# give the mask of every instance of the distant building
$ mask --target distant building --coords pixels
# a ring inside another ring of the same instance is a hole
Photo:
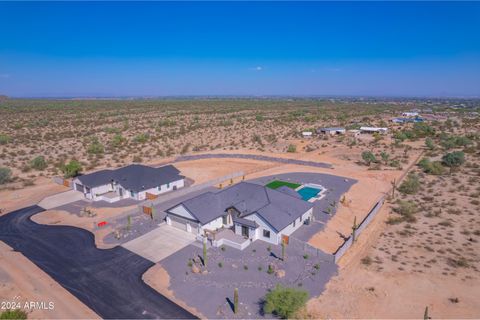
[[[388,132],[388,128],[382,127],[360,127],[361,134],[362,133],[376,133],[385,134]]]
[[[395,123],[401,123],[399,124],[408,123],[413,123],[424,122],[424,119],[419,117],[414,117],[416,118],[393,118],[391,121]]]
[[[306,138],[311,138],[313,133],[310,131],[304,131],[303,133],[302,131],[302,136]]]
[[[352,136],[356,137],[360,135],[361,131],[356,129],[350,129],[352,130],[348,130],[348,134]]]
[[[127,198],[138,200],[144,200],[150,197],[155,197],[160,194],[178,189],[184,187],[184,176],[180,175],[178,169],[171,165],[155,168],[138,164],[133,164],[121,168],[112,170],[106,169],[76,177],[73,181],[73,189],[83,193],[85,198],[96,201],[101,200],[112,202]]]
[[[419,113],[417,112],[403,112],[402,115],[404,117],[415,117],[419,116]]]
[[[335,135],[340,134],[344,134],[346,133],[346,129],[341,127],[327,127],[325,128],[319,128],[317,131],[317,133],[322,134]]]

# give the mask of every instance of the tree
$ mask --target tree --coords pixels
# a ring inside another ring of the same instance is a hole
[[[270,314],[274,314],[284,319],[291,318],[303,307],[304,307],[309,297],[308,291],[284,287],[279,284],[265,296],[265,303],[263,309],[265,313]]]
[[[442,162],[445,166],[449,167],[452,172],[452,168],[456,168],[462,165],[465,161],[465,157],[464,152],[460,151],[459,151],[454,152],[445,154],[442,158]]]
[[[367,165],[370,166],[371,163],[373,163],[377,162],[375,155],[370,151],[365,151],[361,153],[362,158]]]
[[[64,174],[65,179],[66,178],[69,178],[77,176],[82,170],[82,167],[80,163],[76,160],[72,160],[66,165],[64,165],[61,169]]]
[[[9,310],[3,311],[0,315],[0,319],[10,319],[23,320],[27,319],[27,313],[24,311],[19,309],[15,309],[13,310]]]
[[[48,165],[44,157],[42,156],[38,156],[33,159],[32,158],[31,164],[30,162],[32,168],[36,170],[42,170],[46,169]]]
[[[0,184],[4,184],[10,181],[12,172],[11,171],[9,168],[5,167],[0,167]]]

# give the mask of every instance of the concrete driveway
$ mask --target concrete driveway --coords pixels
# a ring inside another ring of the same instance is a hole
[[[193,234],[165,224],[162,224],[157,228],[135,239],[125,243],[121,246],[155,263],[160,261],[190,244],[195,241],[195,235]]]
[[[50,209],[71,203],[76,201],[83,200],[85,196],[81,192],[73,190],[69,190],[69,191],[62,192],[45,198],[38,203],[39,206],[45,209]]]

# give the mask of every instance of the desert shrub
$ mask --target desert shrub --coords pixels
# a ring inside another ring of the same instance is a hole
[[[435,129],[427,124],[425,123],[420,122],[418,123],[414,123],[413,127],[413,131],[416,137],[424,137],[433,136],[435,133]]]
[[[370,151],[363,151],[361,155],[364,161],[368,166],[372,163],[376,163],[377,161],[377,160],[374,154]]]
[[[76,176],[81,172],[82,168],[81,164],[76,160],[71,160],[68,164],[64,165],[61,167],[61,171],[64,173],[64,177],[67,178],[75,177]]]
[[[93,138],[87,149],[87,152],[91,154],[96,154],[96,155],[104,153],[104,147],[99,141],[97,138]]]
[[[269,292],[265,297],[265,302],[263,308],[264,312],[268,314],[274,314],[284,319],[290,318],[294,317],[299,310],[304,307],[308,299],[309,295],[307,291],[303,290],[299,290],[291,288],[287,288],[280,285],[277,285],[274,289]]]
[[[119,147],[125,142],[125,138],[120,134],[115,134],[112,139],[111,141],[111,145],[114,147],[118,148]]]
[[[11,319],[22,320],[27,319],[27,313],[24,311],[19,309],[15,309],[13,310],[7,310],[3,311],[0,315],[0,319]]]
[[[149,138],[149,134],[145,133],[141,133],[143,134],[140,134],[134,137],[133,141],[137,143],[143,143],[147,142]]]
[[[10,169],[6,167],[0,167],[0,184],[4,184],[10,181],[12,173]]]
[[[295,153],[296,151],[296,146],[292,144],[291,143],[288,147],[287,152],[291,153]]]
[[[418,211],[418,207],[415,203],[410,201],[398,200],[397,202],[397,206],[393,208],[394,212],[400,215],[400,217],[392,218],[391,222],[387,220],[387,223],[391,224],[395,224],[400,223],[405,221],[408,222],[415,222],[416,220],[414,214]]]
[[[0,134],[0,145],[3,145],[9,143],[11,141],[11,137],[7,135],[3,134]]]
[[[418,166],[422,168],[425,173],[435,175],[442,175],[445,171],[443,166],[442,166],[441,162],[437,161],[435,161],[431,162],[428,158],[423,158],[418,164]]]
[[[417,193],[420,187],[420,181],[418,175],[414,173],[410,173],[398,189],[401,192],[405,194],[413,194]]]
[[[435,149],[435,145],[432,139],[431,138],[427,138],[425,141],[425,143],[426,147],[430,150],[434,150]]]
[[[457,152],[453,152],[445,154],[442,158],[442,164],[443,164],[448,167],[453,168],[461,166],[465,161],[465,157],[463,152],[459,151],[455,151]]]
[[[38,170],[43,170],[47,168],[47,163],[44,157],[42,156],[38,156],[33,159],[32,160],[30,164],[33,169]]]

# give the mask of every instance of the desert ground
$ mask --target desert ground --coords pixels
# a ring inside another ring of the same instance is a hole
[[[426,135],[399,137],[405,132],[412,131],[412,125],[393,125],[387,121],[402,110],[412,109],[412,104],[359,103],[352,110],[352,103],[294,101],[288,102],[222,101],[204,102],[134,102],[74,101],[34,102],[26,100],[12,100],[0,106],[0,167],[8,167],[12,173],[10,181],[0,186],[1,214],[36,203],[46,196],[68,189],[52,182],[51,177],[62,175],[63,165],[72,159],[79,160],[85,172],[137,162],[156,165],[173,162],[178,155],[205,153],[234,153],[263,155],[328,163],[332,168],[318,168],[247,159],[206,159],[174,163],[182,173],[197,184],[237,171],[244,171],[246,179],[291,172],[313,172],[326,173],[359,180],[349,191],[324,229],[310,239],[310,244],[328,253],[334,252],[350,232],[354,217],[360,222],[378,199],[384,195],[388,198],[380,213],[339,263],[339,274],[330,281],[321,297],[311,297],[304,316],[336,318],[404,318],[421,317],[428,305],[431,317],[448,318],[477,318],[480,314],[475,298],[480,295],[478,274],[480,229],[479,210],[478,118],[446,110],[444,105],[437,106],[439,111],[450,116],[453,121],[428,123],[437,131]],[[67,318],[92,318],[97,316],[19,253],[11,251],[3,242],[1,248],[0,273],[3,279],[0,294],[2,300],[18,295],[28,300],[49,297],[58,302],[54,311],[33,311],[32,317]],[[36,223],[72,225],[94,232],[97,246],[101,248],[110,247],[101,240],[112,229],[94,229],[93,224],[100,220],[118,216],[132,207],[96,209],[97,217],[79,217],[65,211],[49,210],[32,217]],[[388,126],[392,132],[384,136],[317,136],[302,139],[301,132],[323,126],[343,126],[355,128],[362,124]],[[465,151],[467,163],[449,174],[448,169],[440,175],[427,174],[414,165],[420,156],[440,161],[442,154],[453,151]],[[394,200],[390,195],[393,180],[398,181],[407,171],[418,172],[422,185],[417,194],[403,194],[398,191]],[[163,268],[156,266],[143,276],[148,284],[168,297],[175,298],[169,287],[169,276]],[[398,199],[416,203],[415,221],[397,221]],[[46,167],[41,169],[32,168],[31,160],[40,155],[46,159]],[[449,146],[451,136],[469,137],[470,143]],[[371,151],[378,159],[367,165],[362,157],[363,151]],[[435,143],[435,150],[425,149],[425,137],[431,137]],[[194,314],[203,316],[184,302],[175,300]],[[28,286],[24,279],[31,279],[33,275],[40,275]],[[23,266],[13,271],[12,265]]]

